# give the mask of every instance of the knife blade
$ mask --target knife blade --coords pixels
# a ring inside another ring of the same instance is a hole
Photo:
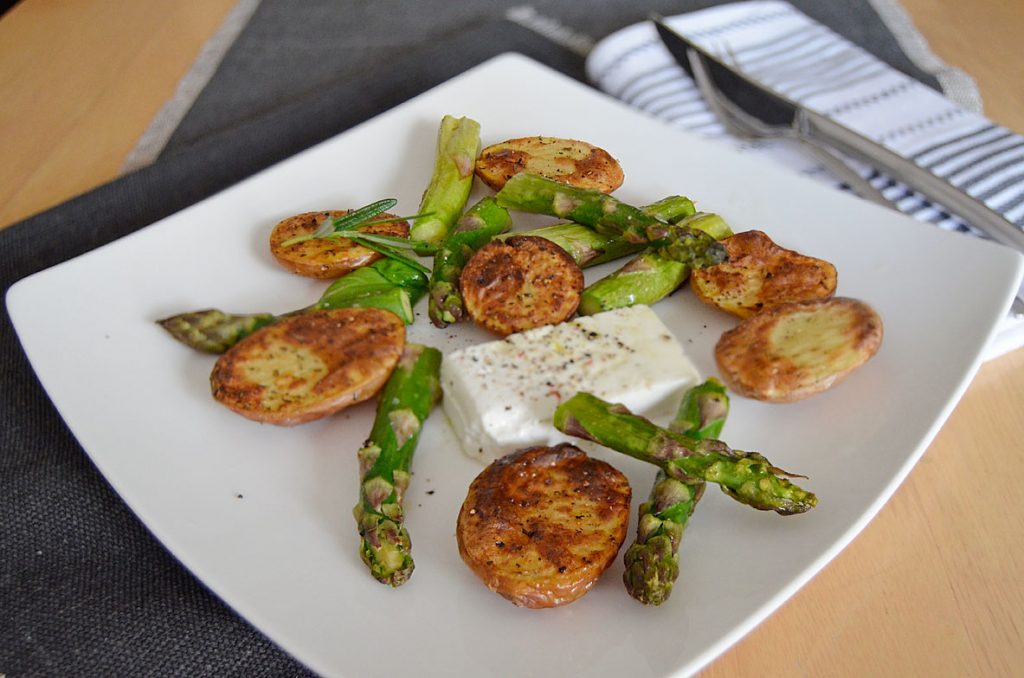
[[[652,15],[651,19],[661,40],[675,60],[690,76],[695,76],[686,52],[692,51],[700,56],[720,92],[742,110],[768,124],[791,126],[813,143],[822,143],[851,157],[865,162],[908,186],[962,218],[995,241],[1024,253],[1024,232],[1002,215],[947,181],[878,143],[782,94],[766,87],[734,66],[668,26],[662,16]]]
[[[791,125],[772,125],[750,115],[726,98],[711,80],[706,63],[694,50],[688,50],[686,55],[693,72],[693,78],[697,87],[711,111],[717,116],[726,128],[742,137],[749,135],[754,138],[777,139],[787,139],[797,142],[808,151],[832,174],[860,197],[888,208],[893,208],[893,202],[849,164],[846,158],[826,144],[812,141],[807,135],[801,133],[807,120],[798,112]]]

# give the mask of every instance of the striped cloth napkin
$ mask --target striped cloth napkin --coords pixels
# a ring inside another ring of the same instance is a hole
[[[956,104],[929,87],[895,69],[781,0],[756,0],[722,5],[666,19],[669,26],[744,70],[768,86],[841,123],[939,175],[1006,216],[1009,221],[1024,229],[1024,137]],[[601,89],[635,107],[679,127],[707,136],[729,140],[729,135],[702,99],[696,86],[661,43],[650,21],[623,28],[600,41],[587,57],[587,77]],[[940,227],[984,237],[981,233],[941,206],[866,165],[851,163],[902,212]],[[811,156],[780,140],[732,141],[741,151],[763,154],[797,171],[846,188]],[[1024,345],[1024,320],[1008,317],[985,355],[988,359]]]

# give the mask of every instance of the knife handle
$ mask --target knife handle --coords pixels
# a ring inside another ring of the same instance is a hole
[[[827,145],[871,165],[944,207],[984,233],[995,241],[1024,254],[1024,231],[1017,227],[1002,215],[947,181],[879,144],[813,111],[805,110],[807,122],[803,133],[808,138],[814,138]],[[1024,317],[1024,285],[1015,294],[1009,313],[1016,318]]]
[[[807,134],[854,158],[860,159],[922,194],[927,198],[941,205],[996,241],[1024,254],[1024,232],[999,213],[954,185],[879,144],[824,116],[811,111],[806,111],[808,122]]]
[[[895,209],[895,205],[858,172],[832,151],[827,145],[818,143],[814,138],[806,137],[798,139],[806,149],[814,154],[819,163],[823,166],[836,178],[848,185],[855,194],[864,199],[890,209]]]

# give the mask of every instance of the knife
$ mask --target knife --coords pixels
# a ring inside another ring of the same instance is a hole
[[[762,85],[741,71],[669,27],[660,16],[652,14],[651,18],[662,41],[679,65],[693,78],[694,73],[689,54],[694,53],[700,57],[716,86],[730,101],[747,113],[770,125],[790,126],[810,143],[821,143],[873,166],[959,216],[995,241],[1024,253],[1024,232],[999,213],[952,184],[874,141],[799,103]],[[1015,308],[1023,306],[1024,293],[1019,293]]]

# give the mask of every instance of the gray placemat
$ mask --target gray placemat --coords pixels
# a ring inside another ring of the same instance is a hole
[[[557,44],[535,31],[501,20],[508,6],[497,2],[351,2],[263,0],[154,164],[0,232],[0,279],[4,292],[18,279],[105,244],[211,195],[253,173],[379,113],[503,51],[518,51],[576,78],[584,77],[580,50]],[[105,483],[59,417],[34,376],[5,312],[0,322],[0,464],[4,501],[0,503],[0,672],[7,677],[84,675],[299,676],[309,672],[223,605],[163,549]],[[533,4],[537,14],[571,30],[572,35],[597,38],[645,17],[652,9],[668,16],[714,2],[588,3],[550,0]],[[796,5],[902,70],[925,78],[904,56],[867,3],[822,3],[806,0]]]
[[[223,59],[217,71],[168,142],[167,152],[187,147],[205,136],[221,132],[303,97],[316,96],[316,91],[339,81],[365,82],[368,70],[393,78],[397,69],[380,68],[405,53],[428,44],[442,46],[481,25],[511,16],[539,31],[553,25],[582,40],[596,40],[627,25],[643,20],[652,12],[670,15],[721,4],[713,0],[650,3],[633,0],[602,3],[569,2],[565,0],[537,0],[526,5],[514,6],[492,0],[429,1],[412,3],[405,0],[378,0],[363,2],[261,0],[243,32]],[[905,73],[936,88],[939,82],[909,59],[869,2],[862,0],[838,3],[813,0],[794,0],[792,4]],[[364,96],[357,87],[350,92],[354,103]]]

